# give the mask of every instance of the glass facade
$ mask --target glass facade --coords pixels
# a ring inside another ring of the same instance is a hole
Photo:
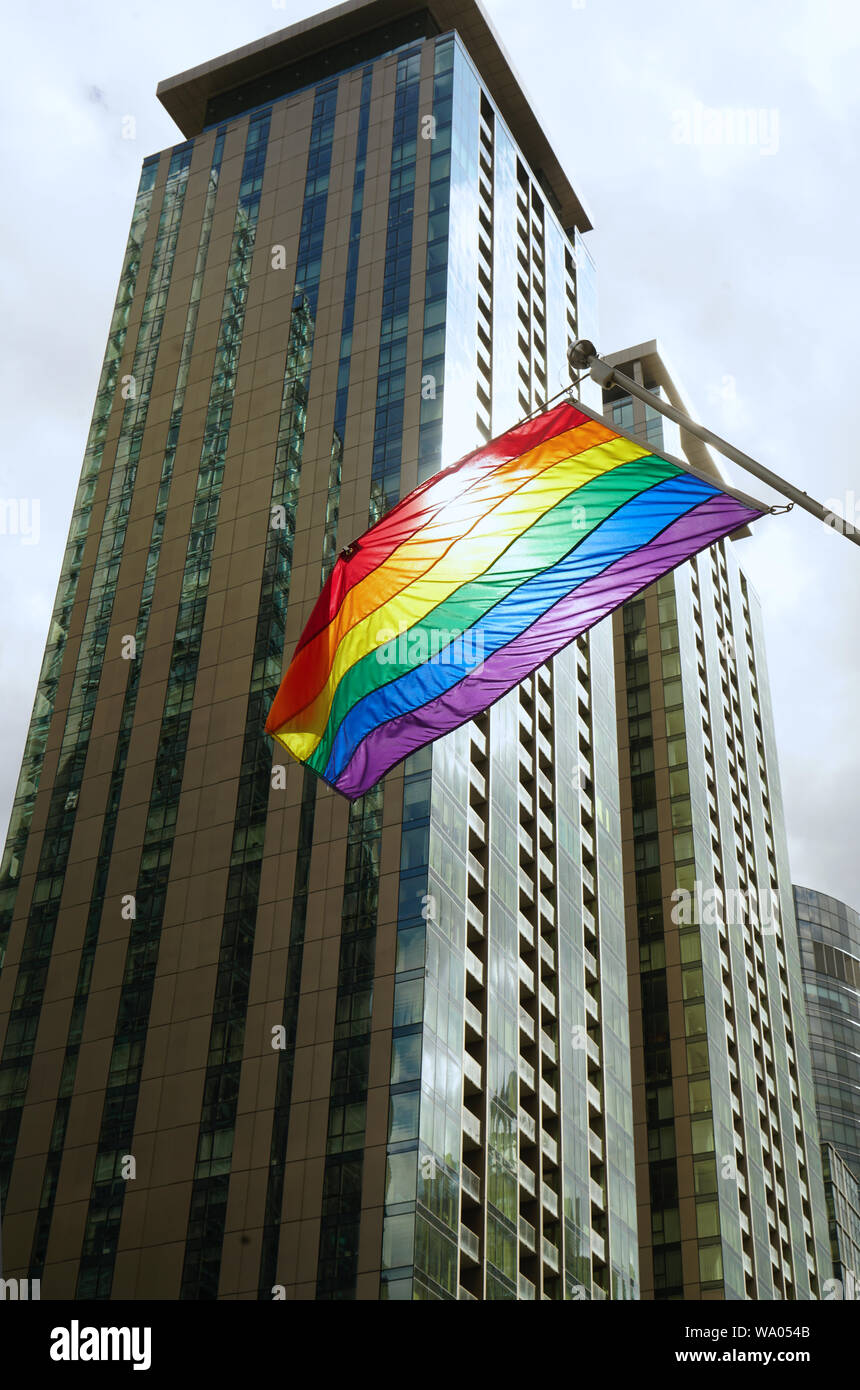
[[[248,702],[217,978],[181,1296],[195,1298],[217,1296],[232,1155],[265,834],[272,755],[264,731],[265,720],[279,684],[291,579],[296,513],[300,485],[337,95],[337,82],[323,84],[315,93],[280,412],[270,506],[271,515],[257,615],[250,694]]]
[[[379,785],[350,807],[339,961],[335,1032],[317,1288],[317,1298],[354,1298],[356,1285],[374,985],[380,854],[383,817],[383,785]],[[374,430],[369,524],[379,519],[399,498],[401,476],[418,138],[421,48],[405,51],[397,60]]]
[[[95,874],[95,890],[88,914],[63,1065],[61,1088],[53,1120],[49,1154],[42,1186],[39,1215],[31,1256],[31,1268],[44,1267],[77,1067],[103,913],[105,891],[110,865],[140,683],[140,663],[136,661],[130,663]],[[141,653],[145,646],[161,552],[180,427],[197,322],[201,292],[209,246],[225,136],[221,130],[215,141],[180,352],[180,361],[172,403],[135,630],[137,653]],[[189,150],[183,150],[177,169],[187,176]]]
[[[638,1289],[618,781],[614,724],[604,716],[614,703],[611,633],[605,624],[480,718],[405,764],[381,1297],[391,1299],[548,1299],[636,1298]],[[577,335],[576,253],[459,40],[443,37],[436,46],[423,353],[419,480],[540,406],[565,368],[567,346]]]
[[[233,404],[233,398],[268,131],[267,114],[250,123],[234,227],[233,240],[182,579],[181,592],[137,882],[133,897],[132,917],[91,1192],[77,1281],[77,1298],[98,1298],[110,1295],[127,1180],[122,1171],[131,1153],[170,869],[206,609],[211,563]]]
[[[334,424],[326,512],[326,525],[321,576],[324,583],[335,563],[349,387],[364,198],[373,71],[372,66],[363,70],[349,231],[349,245],[343,303]]]
[[[822,1160],[835,1283],[825,1297],[860,1299],[860,1006],[860,915],[840,900],[795,884],[794,900],[809,1032],[815,1104],[822,1145]]]
[[[130,372],[119,378],[118,360],[124,341],[139,264],[140,243],[151,206],[157,168],[148,163],[142,175],[121,284],[77,498],[87,498],[76,514],[65,559],[78,555],[67,581],[60,577],[70,599],[76,589],[88,519],[103,458],[110,408],[118,390],[123,404],[108,493],[71,688],[35,882],[32,887],[28,920],[0,1065],[3,1149],[0,1159],[0,1204],[5,1198],[34,1051],[94,717],[144,431],[191,158],[191,146],[185,144],[171,155]],[[31,810],[29,800],[14,813],[6,855],[15,855],[14,845],[27,831]],[[65,649],[65,632],[59,632],[50,659],[59,672]],[[42,721],[37,711],[28,740],[34,743]],[[55,1143],[59,1143],[64,1121],[60,1111],[55,1119]],[[49,1205],[51,1180],[47,1172],[42,1199]],[[10,881],[6,898],[15,901],[15,888]],[[67,1060],[66,1086],[74,1063]],[[54,710],[46,690],[46,703]],[[38,784],[38,773],[29,782]]]
[[[103,462],[109,419],[115,406],[122,411],[121,399],[116,398],[120,363],[128,332],[130,311],[141,266],[141,252],[155,194],[158,159],[155,155],[144,162],[133,213],[87,445],[42,666],[0,872],[0,965],[2,969],[43,761],[72,615],[81,575],[81,564],[92,515],[98,475]],[[15,1095],[17,1087],[4,1080],[1,1102],[3,1109],[3,1145],[15,1144],[9,1133],[18,1121],[8,1111],[18,1108],[5,1099]],[[0,1198],[9,1178],[2,1165],[9,1162],[9,1152],[4,1146],[0,1160]]]
[[[833,1279],[824,1281],[824,1298],[857,1301],[860,1297],[860,1186],[851,1168],[844,1162],[838,1149],[832,1144],[825,1141],[822,1145],[822,1160],[831,1248],[833,1257]]]
[[[838,900],[805,887],[795,886],[794,897],[809,1028],[815,1099],[822,1142],[831,1142],[860,1182],[860,994],[860,914]]]

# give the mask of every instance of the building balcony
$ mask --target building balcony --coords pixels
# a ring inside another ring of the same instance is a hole
[[[481,1146],[481,1121],[469,1111],[464,1109],[462,1113],[463,1145],[464,1151]]]
[[[519,1179],[519,1183],[526,1193],[534,1198],[536,1191],[536,1177],[534,1172],[524,1160],[520,1160],[518,1173]]]
[[[479,1264],[479,1253],[480,1249],[478,1237],[461,1222],[460,1227],[460,1249],[466,1262],[475,1265]]]
[[[559,1271],[559,1248],[545,1237],[542,1237],[541,1244],[541,1250],[543,1263],[551,1270],[556,1273]]]
[[[482,962],[469,948],[465,948],[465,962],[467,975],[471,977],[472,982],[482,988],[484,979]],[[467,979],[467,988],[471,987]]]
[[[483,1037],[483,1022],[480,1010],[468,999],[464,999],[464,1020],[466,1037],[467,1041],[476,1041]]]
[[[591,1130],[588,1131],[588,1143],[591,1154],[599,1161],[603,1161],[603,1143],[600,1137]]]
[[[482,1069],[480,1065],[467,1051],[463,1058],[464,1092],[473,1094],[481,1091],[482,1082]]]
[[[484,934],[484,915],[478,906],[470,900],[467,903],[467,919],[470,929],[482,937]]]
[[[469,731],[470,742],[477,748],[480,757],[486,756],[487,746],[487,741],[486,736],[480,728],[473,722],[468,725]]]
[[[484,777],[470,761],[469,768],[469,779],[470,785],[477,793],[480,800],[484,801],[486,798],[486,781]]]
[[[520,1216],[518,1226],[520,1243],[529,1251],[534,1252],[536,1248],[536,1235],[534,1226],[522,1216]]]
[[[522,1057],[518,1057],[518,1072],[521,1084],[526,1089],[534,1093],[535,1087],[535,1068]]]
[[[520,1032],[525,1036],[528,1041],[533,1043],[535,1038],[535,1021],[524,1007],[520,1004],[518,1017]]]
[[[557,1218],[558,1214],[558,1196],[547,1184],[542,1182],[541,1185],[541,1201],[543,1206],[553,1217]]]
[[[462,1192],[465,1198],[474,1203],[479,1203],[481,1187],[480,1178],[471,1168],[464,1164],[460,1171],[460,1180]]]
[[[543,923],[552,926],[555,924],[555,909],[551,901],[541,892],[538,896],[539,912]]]
[[[540,1094],[543,1107],[554,1115],[557,1113],[557,1096],[555,1090],[546,1081],[542,1080],[540,1084]]]
[[[519,1299],[531,1301],[536,1299],[535,1286],[524,1274],[520,1274],[518,1281],[518,1291]]]
[[[485,883],[485,874],[484,867],[473,854],[468,853],[467,858],[467,865],[469,875],[480,888],[483,888]]]
[[[521,1107],[518,1108],[518,1124],[520,1135],[521,1143],[525,1142],[533,1145],[536,1141],[536,1121]]]
[[[522,912],[518,912],[518,926],[519,934],[522,939],[530,949],[534,949],[535,937],[535,932],[534,925],[526,918]]]
[[[545,1160],[554,1166],[558,1164],[558,1146],[556,1140],[554,1139],[543,1130],[541,1133],[541,1149]]]

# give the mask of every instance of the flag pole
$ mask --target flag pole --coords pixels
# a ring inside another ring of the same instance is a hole
[[[615,386],[644,402],[742,467],[821,521],[831,529],[839,531],[840,527],[833,525],[837,518],[820,503],[708,429],[702,426],[601,358],[593,344],[588,340],[581,339],[570,347],[568,358],[572,374],[589,372],[595,383],[605,389]],[[856,545],[860,545],[860,535],[850,523],[844,522],[840,532]]]

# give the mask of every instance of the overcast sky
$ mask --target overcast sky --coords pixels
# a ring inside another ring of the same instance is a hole
[[[850,0],[584,0],[487,0],[486,6],[595,225],[590,241],[600,274],[601,352],[658,337],[697,414],[711,427],[824,502],[835,498],[860,526],[860,485],[856,417],[858,282],[860,6]],[[0,93],[3,331],[0,387],[3,425],[0,500],[27,500],[16,535],[0,533],[0,590],[3,612],[0,658],[0,826],[5,826],[17,776],[142,159],[182,138],[154,95],[158,81],[318,11],[315,0],[148,0],[140,5],[88,0],[83,3],[5,7],[7,65]],[[797,510],[761,523],[739,552],[763,603],[794,880],[860,905],[860,753],[857,740],[860,595],[860,550]],[[756,481],[733,475],[755,495],[769,497]],[[122,137],[131,115],[137,138]]]

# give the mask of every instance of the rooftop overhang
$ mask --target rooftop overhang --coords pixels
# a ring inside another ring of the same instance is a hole
[[[321,53],[421,11],[429,11],[440,33],[456,30],[512,134],[535,173],[544,175],[558,202],[557,214],[565,229],[591,230],[591,220],[551,147],[529,99],[495,31],[478,0],[376,0],[350,0],[160,83],[156,94],[187,139],[203,131],[209,100]]]
[[[678,411],[695,418],[679,385],[677,375],[670,368],[661,347],[655,339],[615,353],[606,355],[604,360],[629,376],[633,375],[634,364],[639,363],[642,370],[643,384],[661,386],[667,399]],[[722,483],[728,482],[705,443],[681,427],[681,436],[684,450],[691,464],[707,476]]]
[[[677,374],[669,365],[657,340],[649,340],[638,345],[605,356],[604,361],[629,376],[634,376],[634,364],[640,364],[644,385],[661,387],[671,405],[691,418],[696,419],[681,388]],[[679,426],[684,453],[692,467],[701,475],[723,486],[731,486],[731,480],[725,476],[724,468],[704,442],[684,428]],[[733,539],[745,538],[752,534],[746,526],[733,533]],[[619,392],[623,395],[623,387],[618,387]]]

